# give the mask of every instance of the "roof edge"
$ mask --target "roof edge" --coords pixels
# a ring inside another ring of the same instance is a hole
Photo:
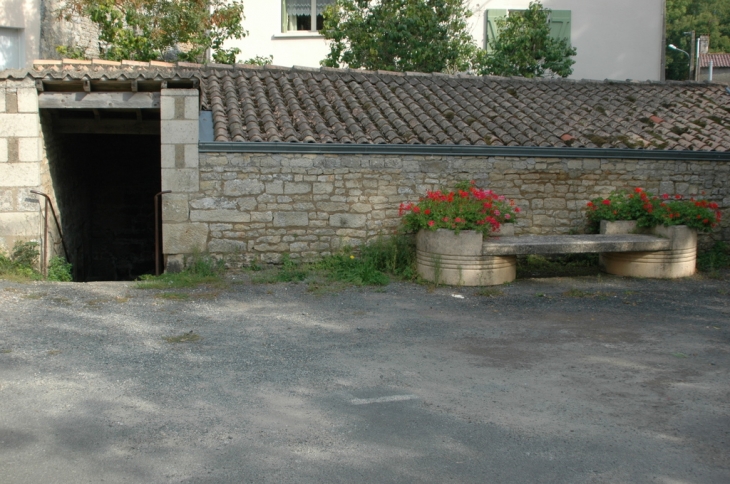
[[[426,156],[472,156],[491,157],[496,156],[513,157],[568,158],[635,159],[644,160],[691,161],[707,161],[726,162],[730,161],[730,152],[700,151],[641,150],[633,149],[567,148],[506,146],[441,145],[385,144],[380,145],[370,144],[347,144],[248,142],[200,142],[198,146],[201,153],[272,153],[317,154],[409,155]]]

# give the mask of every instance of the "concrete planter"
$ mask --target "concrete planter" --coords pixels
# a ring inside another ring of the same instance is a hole
[[[602,221],[600,230],[602,234],[615,234],[644,233],[667,238],[671,240],[671,250],[648,252],[638,252],[604,253],[600,254],[599,264],[602,270],[608,273],[623,276],[649,278],[677,278],[686,277],[694,274],[696,269],[697,235],[696,230],[683,226],[658,226],[650,229],[638,228],[635,221],[618,221],[614,222]]]
[[[439,229],[435,231],[425,230],[420,230],[416,237],[417,257],[417,267],[419,275],[428,281],[438,284],[466,286],[481,286],[501,284],[515,280],[516,275],[516,256],[486,256],[482,255],[483,234],[473,231],[462,231],[457,234],[450,230]],[[514,234],[514,224],[505,224],[498,235],[510,236]]]

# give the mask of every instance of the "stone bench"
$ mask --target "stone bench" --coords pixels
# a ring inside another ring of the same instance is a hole
[[[476,232],[463,232],[458,235],[446,230],[419,232],[417,240],[417,262],[419,274],[427,280],[450,285],[478,286],[500,284],[513,281],[516,277],[516,265],[517,255],[539,255],[582,253],[600,253],[599,264],[603,271],[613,274],[634,277],[671,278],[685,277],[695,273],[697,239],[695,231],[683,226],[661,227],[637,230],[635,222],[603,222],[600,235],[520,236],[484,237]]]

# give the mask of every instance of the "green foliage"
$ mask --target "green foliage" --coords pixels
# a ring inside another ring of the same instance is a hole
[[[167,272],[158,276],[150,275],[144,275],[140,277],[140,282],[137,283],[137,288],[142,289],[166,289],[194,287],[203,284],[220,286],[224,284],[223,275],[225,268],[225,262],[208,254],[195,251],[191,257],[185,259],[185,268],[181,271],[177,273]]]
[[[85,59],[86,55],[84,49],[80,47],[64,46],[59,46],[55,48],[56,52],[64,58],[73,59]]]
[[[325,271],[327,277],[331,280],[357,285],[387,285],[390,279],[383,273],[376,268],[373,260],[354,256],[348,248],[339,254],[333,255],[325,259],[318,264],[319,268]]]
[[[614,191],[606,198],[597,198],[588,203],[587,217],[589,222],[589,227],[596,232],[601,220],[613,221],[620,220],[636,220],[639,227],[646,227],[684,225],[702,232],[709,232],[721,221],[721,214],[717,203],[691,198],[687,199],[681,195],[671,196],[665,193],[660,197],[637,187],[630,193],[623,191]]]
[[[701,252],[697,255],[697,266],[700,271],[711,272],[730,267],[730,246],[723,242],[717,241],[710,250]]]
[[[489,190],[477,189],[473,181],[457,183],[455,190],[444,194],[440,191],[428,192],[426,197],[420,198],[417,204],[401,204],[399,212],[402,217],[403,227],[406,232],[416,232],[422,229],[436,230],[440,228],[453,230],[457,233],[462,230],[475,230],[486,235],[498,231],[501,225],[507,223],[513,223],[520,208],[515,206],[514,202]]]
[[[241,63],[243,64],[256,65],[260,66],[264,66],[269,65],[273,63],[273,54],[268,56],[256,56],[252,58],[246,60]]]
[[[477,72],[481,75],[518,76],[529,78],[536,77],[555,76],[566,77],[572,74],[572,65],[576,62],[571,58],[576,55],[576,49],[571,47],[567,39],[555,39],[550,37],[549,17],[551,10],[543,7],[539,1],[532,1],[527,10],[513,12],[507,17],[497,20],[497,26],[500,32],[498,37],[490,41],[491,52],[479,51],[475,63]]]
[[[74,14],[88,16],[100,29],[100,39],[104,45],[102,49],[102,57],[111,60],[136,60],[140,61],[163,60],[170,52],[182,47],[186,52],[176,52],[176,58],[181,61],[202,62],[209,48],[215,61],[230,63],[235,60],[237,49],[223,49],[224,40],[231,38],[239,39],[247,35],[242,26],[243,5],[240,0],[69,0],[63,11],[67,18]]]
[[[12,262],[18,266],[33,267],[37,264],[39,256],[39,246],[38,242],[32,241],[28,241],[24,242],[17,242],[14,246],[11,255]]]
[[[58,256],[53,256],[49,262],[47,280],[61,282],[70,282],[73,280],[72,273],[72,265],[63,258]]]
[[[29,241],[27,242],[16,242],[9,256],[0,252],[0,277],[13,279],[26,280],[38,280],[43,277],[35,268],[39,255],[39,244],[36,242]]]
[[[710,35],[710,52],[730,52],[730,0],[666,0],[666,44],[672,44],[690,53],[691,36],[683,33],[695,30],[697,38],[701,35]],[[688,78],[688,59],[685,54],[667,49],[666,60],[666,79],[684,80]]]
[[[321,63],[325,66],[334,67],[346,66],[372,70],[438,72],[449,70],[467,70],[477,47],[467,29],[466,20],[471,14],[463,0],[338,0],[324,11],[324,28],[319,32],[330,42],[330,52]]]
[[[261,271],[251,278],[253,283],[301,282],[310,279],[315,280],[319,278],[331,282],[343,283],[347,285],[373,285],[380,286],[389,284],[389,274],[397,278],[412,279],[416,278],[415,261],[415,246],[413,238],[405,235],[398,235],[387,238],[381,237],[360,247],[359,254],[348,246],[338,253],[324,258],[314,263],[302,263],[292,260],[288,254],[283,255],[280,267],[273,271]]]

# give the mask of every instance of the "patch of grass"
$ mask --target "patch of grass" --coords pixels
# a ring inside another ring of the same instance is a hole
[[[46,296],[48,294],[46,293],[27,293],[29,294],[24,294],[22,297],[25,299],[37,300],[42,298]]]
[[[61,353],[61,350],[49,350],[46,355],[53,356],[57,355]]]
[[[67,305],[71,305],[71,300],[65,297],[61,296],[59,296],[51,298],[51,301],[57,304]]]
[[[712,273],[722,269],[730,268],[730,246],[722,241],[717,241],[710,250],[700,252],[697,257],[697,267],[700,271]]]
[[[390,237],[380,237],[360,247],[356,250],[348,246],[339,253],[324,258],[314,263],[300,263],[291,259],[288,255],[284,255],[278,268],[259,272],[250,279],[254,283],[299,282],[309,280],[308,291],[317,294],[339,290],[349,285],[360,286],[364,285],[377,286],[387,285],[392,277],[405,280],[414,280],[417,273],[415,269],[415,246],[413,238],[405,235],[398,235]]]
[[[124,303],[128,302],[130,298],[129,297],[117,296],[115,297],[114,297],[113,301],[117,303]]]
[[[599,273],[598,262],[598,254],[570,254],[561,256],[549,257],[537,255],[519,256],[517,263],[517,276],[520,278],[533,277],[565,277],[595,275]]]
[[[18,282],[26,282],[43,279],[42,275],[35,269],[39,255],[39,243],[31,241],[24,242],[16,242],[9,256],[0,252],[0,278]]]
[[[491,298],[500,297],[504,295],[503,291],[499,289],[490,287],[483,287],[476,292],[475,295]]]
[[[178,336],[172,336],[163,338],[166,342],[171,343],[183,343],[196,342],[201,340],[202,338],[191,330],[191,331]]]
[[[2,349],[1,351],[0,349],[0,354],[7,354],[12,353],[12,349]]]
[[[194,252],[190,258],[186,258],[185,263],[185,268],[181,271],[177,273],[167,272],[159,276],[147,275],[141,276],[139,281],[136,286],[139,289],[171,289],[195,287],[202,284],[220,286],[226,285],[223,276],[225,262],[215,258],[211,255],[198,252]]]
[[[190,295],[185,293],[167,292],[163,292],[155,295],[156,298],[171,300],[186,300],[190,299]]]

